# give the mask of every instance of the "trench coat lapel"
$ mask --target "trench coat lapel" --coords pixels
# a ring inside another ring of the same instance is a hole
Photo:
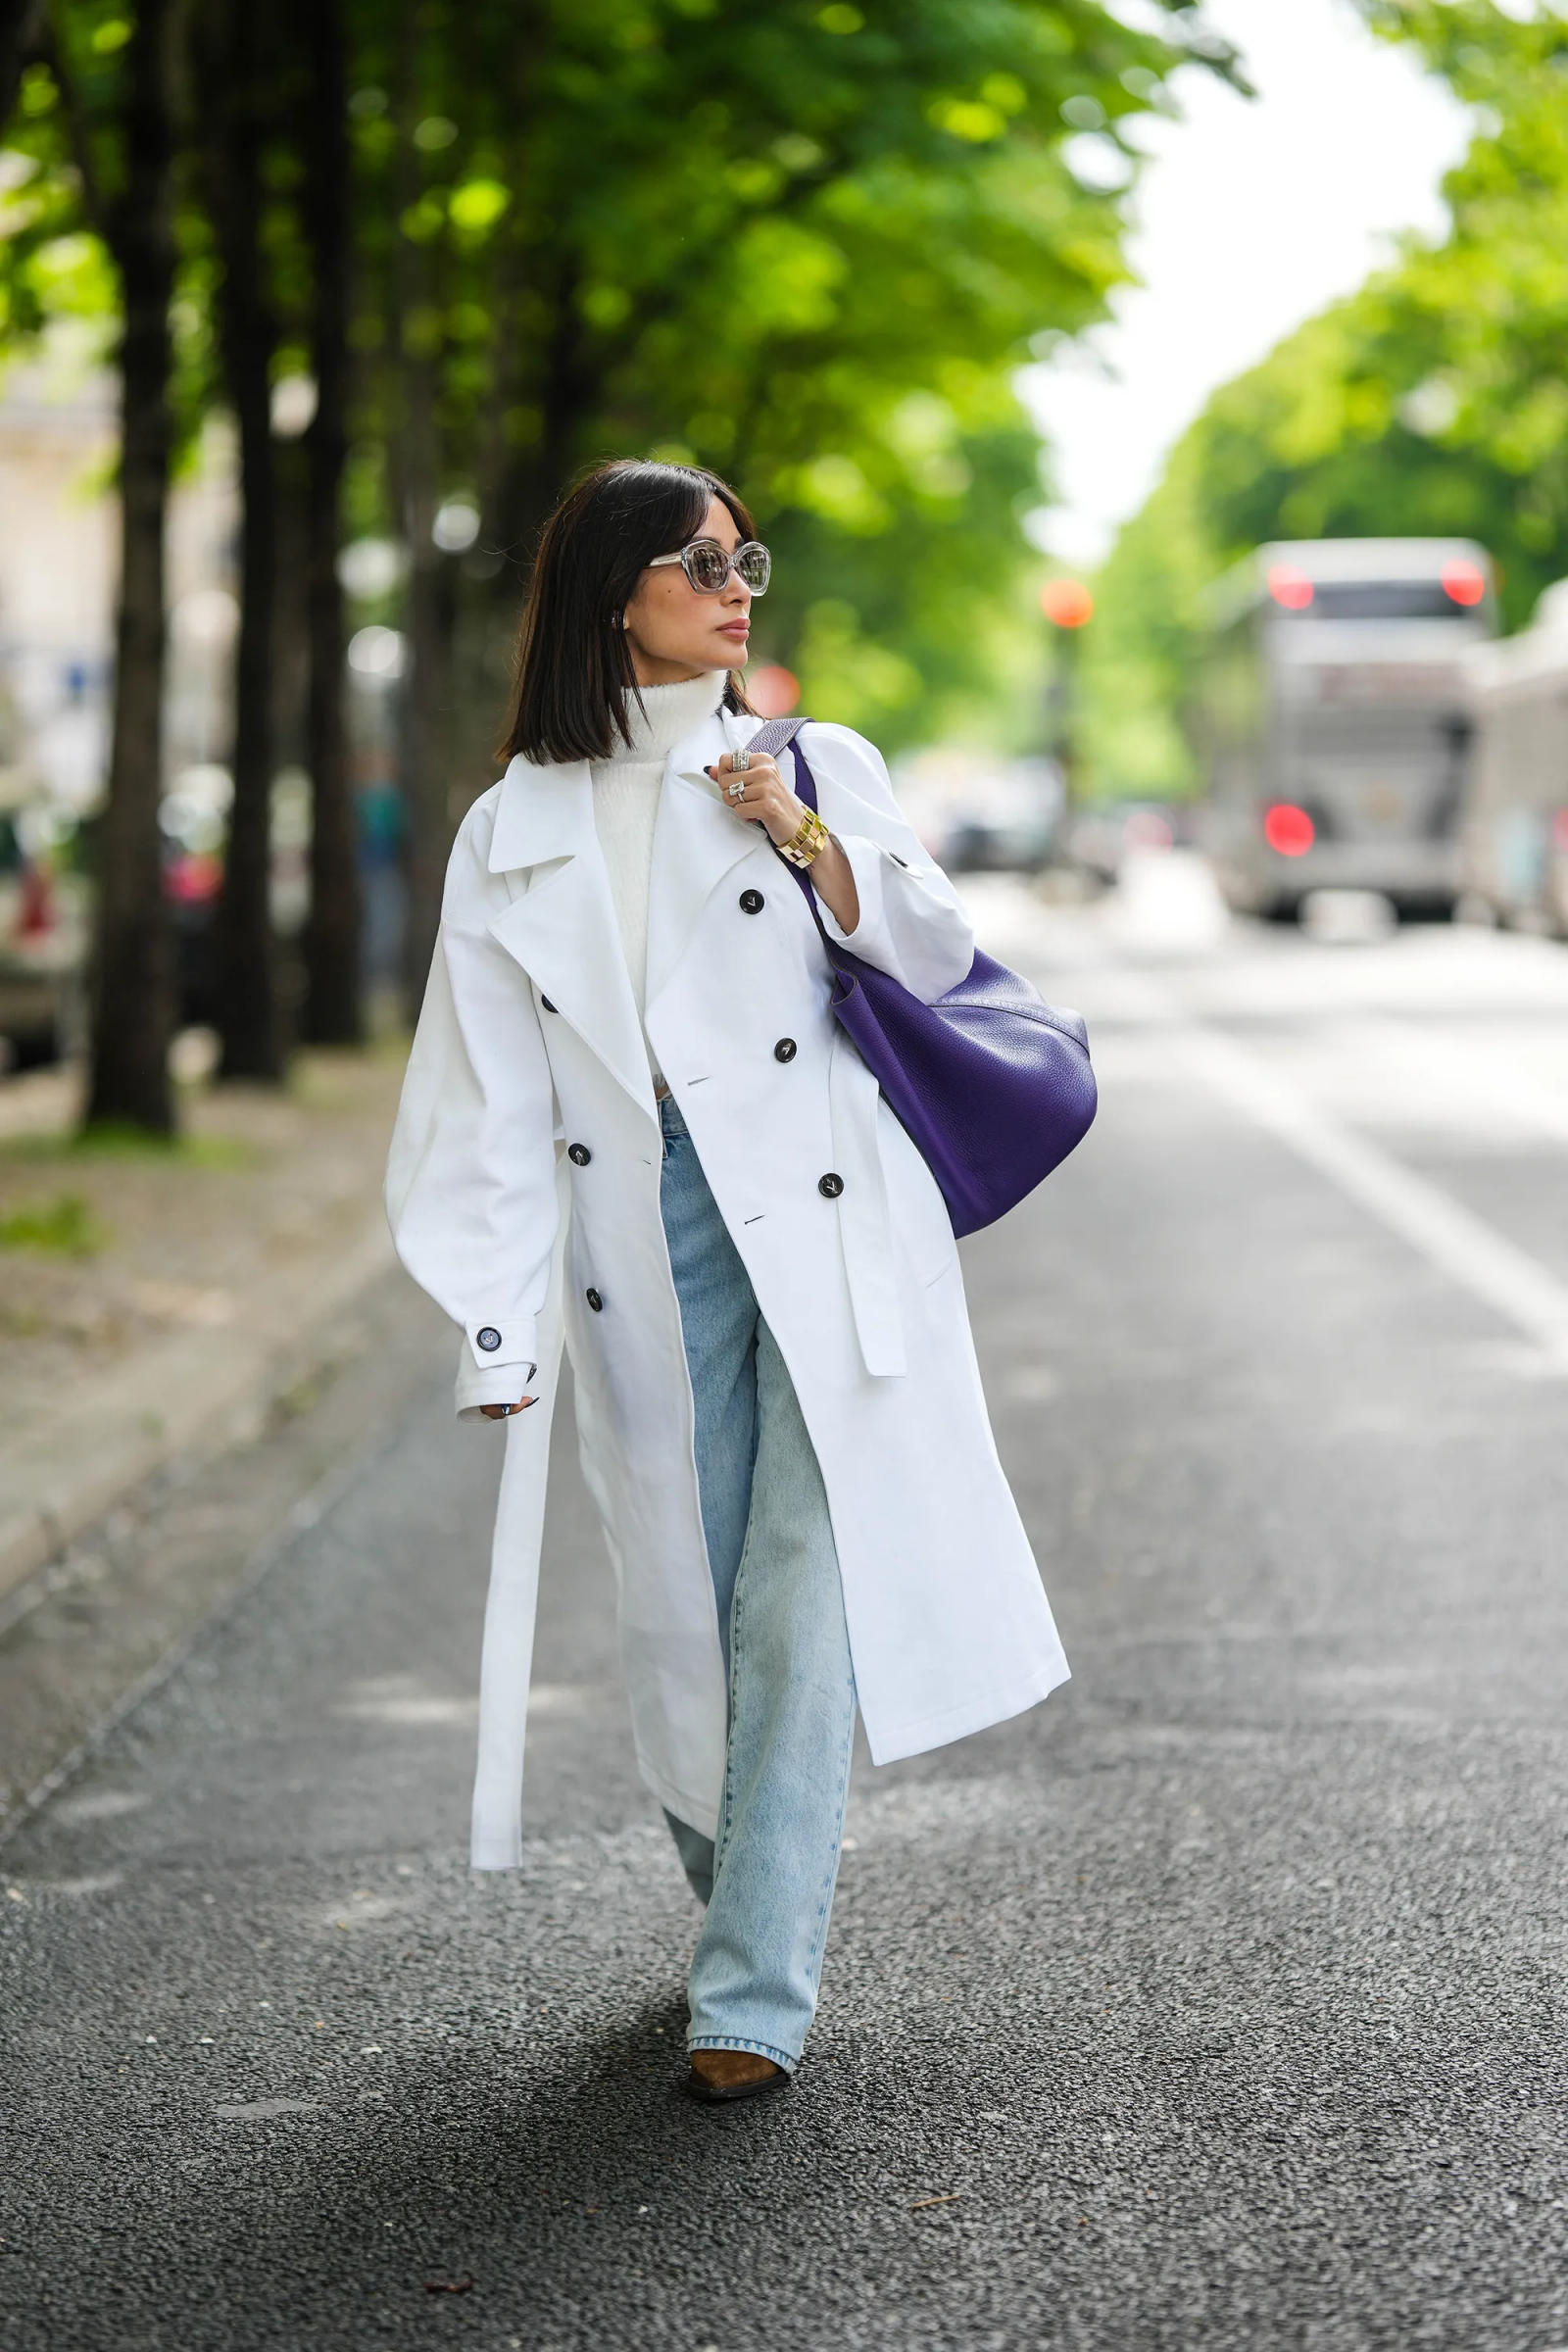
[[[666,763],[654,839],[650,896],[646,1004],[651,1007],[677,968],[710,895],[738,862],[767,849],[762,828],[739,821],[723,805],[704,769],[742,745],[760,722],[719,711],[675,747]]]
[[[609,877],[593,819],[591,771],[587,762],[535,765],[518,757],[504,776],[488,862],[491,871],[518,876],[519,885],[508,907],[488,925],[493,935],[651,1118],[658,1117],[649,1061],[616,923]]]

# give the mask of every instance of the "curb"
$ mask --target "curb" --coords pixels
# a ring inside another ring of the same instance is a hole
[[[12,1445],[0,1446],[0,1598],[59,1555],[79,1533],[172,1461],[194,1466],[255,1432],[277,1397],[334,1354],[342,1319],[363,1292],[397,1264],[380,1207],[330,1257],[294,1268],[242,1304],[239,1319],[220,1328],[182,1334],[153,1346],[73,1390],[69,1416],[33,1424]]]

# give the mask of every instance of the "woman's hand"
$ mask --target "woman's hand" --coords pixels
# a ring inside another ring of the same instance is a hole
[[[479,1409],[484,1416],[496,1420],[505,1419],[536,1402],[536,1398],[524,1396],[516,1405],[503,1404],[483,1404]]]
[[[745,822],[761,822],[776,845],[786,842],[797,832],[807,813],[804,806],[784,783],[775,759],[762,755],[751,755],[744,769],[736,770],[732,756],[726,754],[715,766],[706,770],[718,786],[728,808]]]
[[[775,760],[763,754],[751,755],[744,768],[736,769],[732,756],[727,754],[706,771],[718,786],[727,808],[744,822],[762,824],[776,846],[788,842],[799,829],[808,812],[804,805],[785,784]],[[837,842],[831,836],[807,870],[813,887],[846,935],[854,932],[859,920],[858,893],[852,868]]]

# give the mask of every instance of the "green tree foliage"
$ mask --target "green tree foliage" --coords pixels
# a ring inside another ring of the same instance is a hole
[[[1365,12],[1388,36],[1414,41],[1479,114],[1472,147],[1445,183],[1452,229],[1440,243],[1407,242],[1397,264],[1290,336],[1263,364],[1221,389],[1173,451],[1160,485],[1120,535],[1100,580],[1100,611],[1085,661],[1087,749],[1097,789],[1111,794],[1183,792],[1198,782],[1179,721],[1185,683],[1200,636],[1204,586],[1253,546],[1273,537],[1461,534],[1487,544],[1501,565],[1504,625],[1526,622],[1543,586],[1568,572],[1568,23],[1546,14],[1522,22],[1482,0],[1374,4]]]
[[[892,748],[992,699],[1020,659],[1028,554],[1016,521],[1042,496],[1035,440],[1009,387],[1014,368],[1098,318],[1118,279],[1138,116],[1163,103],[1171,72],[1195,60],[1237,77],[1235,58],[1204,29],[1197,0],[1154,0],[1134,24],[1105,0],[341,0],[352,224],[348,509],[352,527],[389,531],[411,556],[407,589],[376,617],[402,619],[413,649],[403,750],[415,909],[411,972],[420,969],[454,813],[487,780],[512,627],[538,522],[573,468],[607,453],[680,453],[722,467],[752,500],[780,559],[759,649],[801,672],[808,707],[870,726]],[[6,142],[17,154],[0,239],[0,349],[68,315],[112,325],[119,297],[94,186],[117,172],[116,97],[148,11],[169,8],[181,39],[173,415],[187,436],[207,405],[256,381],[258,350],[275,374],[310,362],[322,343],[311,225],[326,144],[308,99],[318,83],[308,0],[266,14],[266,74],[237,111],[211,103],[236,0],[0,0],[25,64]],[[482,529],[466,553],[433,526],[455,496],[477,503]],[[236,122],[256,185],[239,184]]]
[[[137,19],[120,0],[77,0],[77,5],[32,6],[24,23],[25,48],[11,112],[0,120],[0,365],[28,356],[51,331],[60,335],[76,359],[115,362],[123,325],[122,291],[110,229],[127,194],[124,120]],[[175,161],[187,193],[175,217],[176,287],[170,321],[173,366],[170,389],[177,453],[185,456],[219,390],[213,300],[216,270],[211,233],[201,209],[189,199],[195,160],[188,147]],[[192,98],[186,59],[176,52],[171,67],[173,95],[189,131]]]
[[[482,728],[493,726],[516,605],[538,522],[574,467],[604,454],[664,452],[718,466],[746,492],[782,560],[759,627],[760,647],[801,672],[808,707],[868,725],[891,745],[931,730],[958,698],[991,688],[1028,560],[1016,514],[1040,499],[1036,445],[1009,387],[1017,364],[1099,317],[1123,266],[1124,194],[1096,191],[1074,141],[1088,138],[1125,185],[1136,168],[1124,132],[1185,57],[1234,70],[1186,10],[1170,5],[1168,39],[1131,30],[1094,0],[924,0],[899,8],[806,0],[726,9],[713,0],[547,0],[520,28],[514,8],[429,0],[403,20],[367,16],[354,102],[364,184],[363,307],[355,325],[376,423],[365,436],[362,479],[384,503],[413,553],[412,770],[486,780]],[[445,786],[414,799],[415,965],[431,924],[449,816]],[[478,550],[442,581],[428,523],[443,489],[475,496],[484,520]]]
[[[4,193],[0,200],[0,357],[25,353],[52,322],[61,321],[84,349],[111,350],[120,295],[110,255],[84,212],[81,177],[74,158],[54,74],[34,55],[21,72],[13,110],[4,130]]]

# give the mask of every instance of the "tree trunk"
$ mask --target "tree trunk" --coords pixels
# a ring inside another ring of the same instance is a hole
[[[430,536],[434,511],[434,450],[417,421],[412,430],[406,510],[413,562],[408,616],[412,663],[404,710],[403,782],[407,826],[408,915],[405,948],[405,976],[411,1013],[417,1015],[439,925],[446,863],[454,833],[447,767],[446,724],[455,605],[452,560],[436,549]]]
[[[24,69],[43,28],[43,0],[0,0],[0,133],[8,125],[17,97]]]
[[[171,453],[169,316],[175,263],[172,218],[172,0],[142,0],[126,61],[128,86],[123,124],[124,189],[107,225],[122,283],[124,322],[122,343],[121,574],[109,797],[100,836],[94,969],[92,1060],[86,1114],[88,1123],[129,1122],[161,1135],[173,1132],[174,1116],[168,1062],[174,1019],[172,937],[163,893],[159,814],[162,781],[162,701],[166,643],[164,543]]]
[[[214,159],[215,210],[223,273],[219,302],[220,341],[227,382],[238,424],[242,501],[239,564],[241,616],[235,662],[233,794],[222,890],[217,917],[217,1019],[221,1045],[220,1077],[277,1081],[284,1069],[270,900],[277,507],[270,413],[270,372],[277,334],[266,289],[262,230],[262,151],[268,83],[258,18],[250,0],[220,0],[220,36],[213,50],[208,112],[218,141]]]
[[[410,661],[402,707],[400,783],[404,808],[407,908],[403,962],[409,1011],[417,1016],[438,928],[446,861],[452,837],[442,737],[454,606],[451,560],[436,547],[432,533],[439,492],[440,449],[436,414],[441,355],[421,337],[412,345],[407,323],[417,314],[439,308],[438,250],[398,238],[393,286],[398,348],[405,354],[400,395],[401,415],[391,453],[394,493],[412,564],[406,621]],[[416,190],[411,145],[404,141],[400,200],[409,203]],[[412,110],[413,91],[404,91],[400,115]],[[405,38],[411,34],[415,20],[412,10],[405,17]]]
[[[511,563],[495,584],[498,598],[514,601],[518,580],[526,588],[542,527],[565,490],[578,460],[583,419],[602,403],[603,384],[586,354],[575,303],[579,275],[573,263],[564,263],[552,299],[552,321],[536,380],[540,411],[540,435],[531,447],[513,454],[498,483],[492,530],[497,543],[508,547]]]
[[[302,12],[305,52],[310,70],[305,210],[314,274],[312,340],[318,405],[308,437],[309,481],[307,593],[311,649],[308,762],[313,781],[312,896],[305,947],[307,984],[303,1033],[314,1044],[352,1045],[362,1042],[361,909],[358,840],[344,715],[344,608],[337,572],[342,481],[347,447],[349,254],[351,190],[347,121],[347,77],[342,0],[310,0]]]

